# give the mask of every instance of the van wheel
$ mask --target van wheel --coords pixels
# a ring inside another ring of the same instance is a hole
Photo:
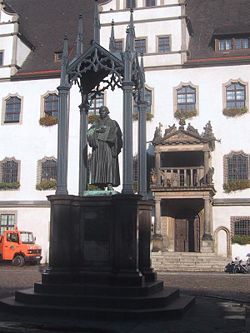
[[[12,264],[15,266],[23,266],[25,262],[24,257],[20,255],[18,255],[14,257],[12,261]]]

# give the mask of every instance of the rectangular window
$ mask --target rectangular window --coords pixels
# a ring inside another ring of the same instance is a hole
[[[151,113],[152,111],[152,91],[146,88],[145,89],[145,96],[144,96],[146,104],[146,111],[147,113]],[[133,110],[134,113],[138,112],[138,107],[137,103],[134,103]]]
[[[3,66],[3,51],[0,51],[0,66]]]
[[[6,230],[13,230],[15,228],[16,224],[16,218],[15,214],[2,213],[4,214],[0,214],[0,234],[1,234]]]
[[[136,39],[135,42],[135,48],[136,52],[145,54],[146,52],[146,39],[144,38],[139,38],[141,39]]]
[[[145,3],[146,7],[152,7],[156,5],[156,0],[146,0],[146,5]]]
[[[63,53],[61,52],[55,52],[54,55],[54,62],[59,62],[63,59],[62,58]]]
[[[194,111],[196,106],[196,89],[190,86],[184,86],[179,89],[177,89],[177,110],[182,111]]]
[[[16,161],[12,160],[6,160],[8,161],[1,162],[1,181],[4,183],[16,183],[18,180],[18,164]]]
[[[98,114],[99,112],[100,107],[104,105],[104,94],[100,94],[102,95],[97,95],[93,100],[91,105],[89,109],[89,114]]]
[[[234,223],[234,235],[245,236],[250,236],[250,219],[239,219],[241,220],[236,220]]]
[[[247,38],[236,38],[235,41],[235,45],[236,49],[245,49],[249,48],[249,39]]]
[[[217,49],[220,51],[239,50],[242,50],[250,48],[249,37],[231,37],[229,38],[224,38],[218,39],[217,43]]]
[[[161,36],[159,37],[158,38],[158,52],[161,53],[165,53],[170,51],[170,36]]]
[[[235,83],[232,83],[226,87],[226,108],[229,109],[241,109],[245,107],[246,93],[246,89],[244,85],[238,82],[233,82]]]
[[[49,94],[45,97],[44,98],[44,112],[46,116],[51,116],[56,117],[58,116],[59,104],[59,97],[58,95],[54,93],[55,94]]]
[[[21,99],[16,96],[12,96],[5,100],[5,116],[4,123],[17,123],[20,121],[21,105]]]
[[[56,180],[57,178],[57,164],[56,160],[47,160],[43,162],[42,163],[41,178],[41,182],[42,181]]]
[[[136,0],[126,0],[126,8],[136,8]]]
[[[219,50],[222,51],[231,50],[232,48],[232,39],[222,39],[220,40],[219,41]]]

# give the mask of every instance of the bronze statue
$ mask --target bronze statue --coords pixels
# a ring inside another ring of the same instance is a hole
[[[100,117],[94,123],[89,129],[87,133],[88,144],[92,147],[92,154],[90,164],[90,184],[95,184],[101,189],[105,189],[106,185],[110,189],[114,186],[120,185],[120,178],[119,171],[118,156],[121,150],[122,146],[122,133],[120,128],[117,122],[109,117],[109,110],[106,106],[102,106],[99,110]]]

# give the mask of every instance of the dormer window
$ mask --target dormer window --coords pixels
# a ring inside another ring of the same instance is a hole
[[[245,49],[249,48],[249,38],[236,38],[235,41],[235,45],[236,49]]]
[[[232,39],[222,39],[218,41],[218,45],[219,51],[231,50],[232,48]]]
[[[250,32],[249,35],[244,34],[244,36],[240,35],[230,35],[226,36],[220,35],[215,36],[215,50],[220,52],[235,51],[245,50],[250,48],[250,41],[249,43],[250,37]]]
[[[54,62],[60,62],[62,59],[62,52],[55,52],[54,55]]]
[[[226,38],[218,39],[218,50],[221,51],[233,50],[248,49],[249,47],[249,38],[247,37],[243,38]]]

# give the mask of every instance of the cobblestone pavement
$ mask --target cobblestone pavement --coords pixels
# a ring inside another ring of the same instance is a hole
[[[81,333],[153,333],[151,332],[163,333],[250,333],[250,274],[242,275],[238,274],[234,275],[223,273],[174,273],[158,273],[158,280],[164,280],[165,286],[178,287],[182,293],[197,295],[196,303],[184,316],[182,320],[160,321],[133,321],[121,322],[117,321],[107,322],[91,322],[86,320],[50,317],[41,317],[14,315],[10,313],[4,313],[0,311],[0,333],[47,333],[51,332],[56,333],[72,332]],[[33,283],[41,280],[41,274],[38,266],[26,266],[19,268],[6,265],[0,265],[0,298],[8,296],[14,295],[15,290],[32,287]]]

